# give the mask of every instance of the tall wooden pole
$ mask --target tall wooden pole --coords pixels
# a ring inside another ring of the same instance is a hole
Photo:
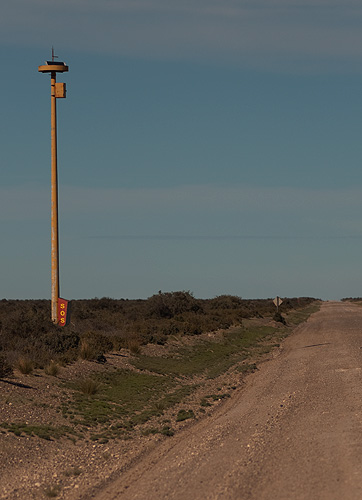
[[[51,318],[54,324],[58,322],[58,310],[57,312],[59,295],[59,241],[58,218],[58,184],[57,161],[57,126],[56,103],[56,72],[52,70],[51,75]]]
[[[43,65],[38,67],[38,71],[44,73],[50,73],[51,79],[51,318],[53,323],[58,324],[59,283],[59,242],[58,219],[58,185],[57,162],[57,123],[56,102],[57,98],[66,98],[66,92],[65,83],[56,83],[56,72],[64,73],[68,71],[68,66],[63,62],[55,61],[54,51],[52,48],[52,60]]]

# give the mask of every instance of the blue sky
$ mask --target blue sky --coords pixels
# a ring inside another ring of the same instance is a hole
[[[111,297],[142,298],[161,291],[190,290],[198,297],[211,297],[226,293],[249,298],[308,295],[327,299],[362,295],[362,3],[352,0],[255,0],[251,1],[93,0],[2,0],[0,7],[0,55],[2,59],[0,161],[1,298],[50,298],[50,76],[37,73],[37,67],[50,57],[51,45],[70,70],[57,80],[67,82],[67,100],[58,100],[58,147],[60,222],[61,295],[67,298]]]

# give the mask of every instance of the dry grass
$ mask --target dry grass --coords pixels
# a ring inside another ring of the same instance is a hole
[[[99,388],[99,385],[95,380],[91,379],[84,379],[79,382],[79,390],[84,394],[88,396],[94,395],[98,392]]]
[[[141,343],[139,339],[135,338],[130,338],[127,343],[127,347],[132,355],[139,355],[141,352]]]
[[[94,354],[94,350],[90,344],[90,343],[84,340],[81,342],[80,351],[80,357],[85,360],[89,360],[93,359]]]
[[[0,355],[0,378],[3,377],[5,377],[11,374],[12,373],[12,369],[10,365],[4,356]]]
[[[30,374],[33,372],[34,368],[34,364],[29,358],[25,357],[20,357],[17,361],[15,365],[16,368],[23,374]]]
[[[52,376],[56,377],[58,375],[59,371],[59,365],[55,362],[52,360],[45,368],[44,370],[46,374]]]

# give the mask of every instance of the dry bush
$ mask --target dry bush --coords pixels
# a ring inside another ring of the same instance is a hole
[[[23,374],[30,374],[33,372],[34,368],[34,364],[32,360],[31,360],[27,357],[20,357],[16,363],[16,368]]]
[[[90,360],[94,359],[95,352],[94,351],[94,350],[90,344],[90,343],[85,340],[84,339],[81,343],[80,350],[80,356],[81,358],[86,360]]]
[[[10,364],[8,362],[6,358],[2,355],[0,355],[0,377],[5,377],[12,374],[12,368]]]
[[[103,361],[105,360],[104,353],[111,351],[113,348],[113,343],[111,339],[106,335],[99,332],[87,331],[82,337],[80,348],[80,355],[82,359],[90,360]]]
[[[59,365],[55,362],[52,360],[45,368],[44,370],[46,374],[52,376],[56,377],[58,375],[59,371]]]
[[[141,342],[139,339],[135,338],[130,338],[127,343],[127,347],[131,353],[131,354],[135,355],[139,355],[141,352]]]
[[[201,311],[201,307],[199,301],[193,297],[193,295],[188,291],[170,292],[162,293],[161,290],[158,294],[154,295],[147,300],[147,306],[150,316],[161,318],[171,318],[182,313],[191,311],[195,313]]]
[[[61,355],[72,350],[77,350],[80,342],[80,336],[76,333],[67,329],[55,326],[51,330],[51,331],[39,337],[40,340],[45,349],[51,353]]]
[[[99,389],[99,385],[95,380],[91,379],[84,379],[79,382],[79,390],[88,396],[95,395],[98,391]]]
[[[243,303],[243,299],[240,297],[229,295],[222,295],[210,300],[209,302],[211,309],[237,309],[241,308],[244,304]]]
[[[274,321],[282,323],[284,325],[286,325],[286,319],[279,313],[281,312],[275,312],[275,315],[274,313],[273,319]]]

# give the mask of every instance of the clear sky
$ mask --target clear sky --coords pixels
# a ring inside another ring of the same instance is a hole
[[[58,101],[58,149],[60,224],[61,295],[68,299],[97,297],[144,298],[161,291],[191,290],[197,298],[233,294],[247,298],[308,295],[327,299],[362,295],[362,2],[351,0],[2,0],[0,7],[1,103],[0,164],[1,298],[50,298],[50,77],[37,72],[37,67],[50,57],[52,44],[59,58],[69,64],[69,72],[57,78],[67,83],[67,99]]]

